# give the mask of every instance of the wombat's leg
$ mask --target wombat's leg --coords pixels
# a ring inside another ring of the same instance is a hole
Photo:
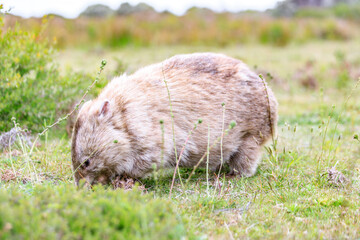
[[[253,136],[250,136],[243,139],[243,143],[239,148],[237,152],[232,155],[229,162],[230,170],[230,175],[236,175],[244,177],[249,177],[253,175],[256,171],[258,165],[260,161],[261,154],[261,147]]]

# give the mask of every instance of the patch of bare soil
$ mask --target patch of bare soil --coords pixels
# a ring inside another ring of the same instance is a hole
[[[2,170],[0,168],[0,180],[4,182],[18,181],[19,180],[24,184],[28,182],[29,180],[29,179],[22,177],[20,173],[14,172],[8,169]]]

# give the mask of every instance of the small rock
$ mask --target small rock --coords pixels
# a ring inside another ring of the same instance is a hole
[[[8,148],[8,147],[13,145],[18,138],[20,137],[23,142],[29,146],[31,146],[33,137],[31,135],[29,131],[16,127],[14,127],[9,131],[1,134],[0,137],[0,150]]]
[[[342,186],[349,182],[349,180],[339,171],[334,168],[336,167],[331,167],[333,168],[328,169],[328,182],[333,185],[336,186]]]

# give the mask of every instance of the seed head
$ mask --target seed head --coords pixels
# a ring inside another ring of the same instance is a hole
[[[152,165],[153,170],[157,171],[155,170],[157,170],[157,166],[154,162]]]
[[[354,134],[353,138],[356,140],[359,140],[359,138],[358,134]]]
[[[232,129],[236,126],[236,122],[234,120],[230,122],[229,128]]]

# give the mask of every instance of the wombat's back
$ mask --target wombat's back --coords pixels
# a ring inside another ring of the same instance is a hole
[[[256,168],[259,157],[259,149],[274,133],[277,120],[277,102],[271,90],[265,87],[264,82],[244,64],[240,61],[221,54],[203,53],[178,55],[162,62],[140,69],[132,75],[120,77],[113,80],[99,96],[98,100],[114,99],[117,109],[112,119],[112,123],[126,131],[130,139],[134,153],[140,160],[134,165],[144,170],[154,163],[158,164],[163,160],[165,166],[175,166],[175,153],[173,145],[173,137],[175,138],[178,155],[187,140],[180,164],[184,166],[194,166],[207,149],[208,144],[212,145],[228,127],[231,121],[235,121],[238,125],[223,138],[223,160],[230,163],[235,172],[242,171],[244,175],[252,175]],[[219,166],[221,157],[220,143],[211,149],[209,165],[212,170]],[[199,118],[203,120],[189,137],[189,132],[193,129]],[[164,133],[161,129],[160,119],[164,121]],[[171,110],[174,117],[171,117]]]

